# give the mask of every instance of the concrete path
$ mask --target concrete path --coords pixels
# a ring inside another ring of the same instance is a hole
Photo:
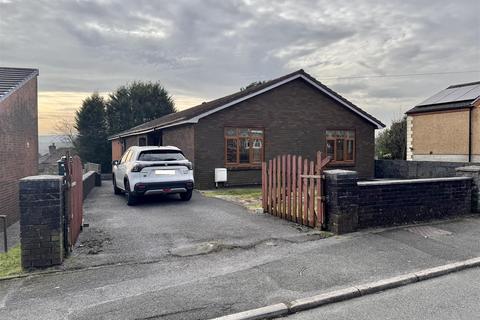
[[[350,319],[388,319],[395,320],[410,319],[439,320],[462,319],[467,320],[478,319],[480,312],[480,269],[476,268],[456,273],[380,293],[301,312],[287,317],[290,320],[308,320],[327,319],[331,320]]]
[[[473,217],[438,223],[427,227],[405,227],[387,230],[375,229],[343,236],[320,239],[319,235],[288,222],[265,215],[254,215],[233,204],[195,194],[191,202],[186,203],[175,200],[152,200],[137,207],[127,207],[124,198],[112,195],[109,187],[105,186],[94,190],[85,205],[85,222],[91,224],[81,236],[79,249],[65,265],[66,271],[53,274],[0,282],[0,315],[13,319],[206,319],[347,287],[353,284],[365,283],[469,258],[480,256],[480,219]]]

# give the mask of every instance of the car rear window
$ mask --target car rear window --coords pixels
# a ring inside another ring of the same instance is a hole
[[[169,161],[184,160],[185,158],[182,152],[181,151],[169,150],[149,150],[147,151],[143,151],[139,154],[138,159],[140,161]]]

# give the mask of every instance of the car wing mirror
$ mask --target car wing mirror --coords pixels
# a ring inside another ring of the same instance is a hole
[[[112,163],[113,166],[117,166],[119,164],[119,160],[113,160]]]

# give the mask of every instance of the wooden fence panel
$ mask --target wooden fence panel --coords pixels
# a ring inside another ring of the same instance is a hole
[[[303,178],[303,204],[304,210],[302,220],[303,220],[303,224],[308,225],[308,215],[309,211],[308,202],[308,179]],[[304,158],[303,169],[304,175],[308,175],[308,160]]]
[[[296,185],[297,179],[297,159],[295,155],[293,155],[292,160],[292,211],[292,221],[297,222],[297,183]]]
[[[291,156],[289,153],[286,158],[286,217],[288,220],[292,220],[291,209]]]
[[[301,156],[293,155],[289,154],[285,155],[280,155],[266,162],[262,162],[262,206],[264,211],[281,218],[299,223],[307,226],[320,228],[324,223],[324,214],[325,208],[322,183],[322,176],[323,168],[331,161],[329,157],[323,158],[321,152],[317,152],[315,161],[311,161]]]
[[[309,173],[311,177],[309,179],[308,177],[309,183],[309,200],[308,198],[309,204],[309,219],[308,217],[310,227],[314,227],[315,215],[314,205],[315,195],[314,193],[315,189],[314,190],[315,181],[313,177],[314,175],[314,162],[310,160],[310,169]]]
[[[282,212],[281,216],[284,220],[286,217],[286,156],[284,155],[283,154],[281,158],[282,166],[282,172],[281,177],[282,181],[281,198],[281,204],[282,202],[281,208]]]
[[[298,196],[297,200],[298,204],[297,221],[297,223],[303,224],[303,203],[302,199],[303,195],[303,187],[302,180],[301,176],[303,172],[303,165],[302,167],[303,161],[301,156],[299,156],[298,161]]]
[[[272,170],[273,172],[272,164],[272,160],[269,160],[268,167],[268,191],[267,189],[268,195],[267,194],[268,202],[268,206],[266,212],[271,212],[271,211],[273,207],[272,200],[273,202],[272,191]]]

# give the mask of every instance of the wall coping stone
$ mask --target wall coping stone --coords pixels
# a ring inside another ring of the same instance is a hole
[[[95,174],[98,172],[94,171],[88,171],[88,172],[83,174],[82,179],[84,181],[90,177],[90,176]]]
[[[22,181],[34,181],[38,180],[51,181],[62,181],[64,177],[59,175],[37,175],[35,176],[28,176],[21,179],[19,180]]]
[[[369,181],[365,181],[357,182],[357,185],[361,187],[364,186],[386,185],[405,184],[429,183],[442,182],[460,181],[467,180],[471,180],[471,177],[446,177],[444,178],[434,178],[412,179],[405,179],[391,180]]]
[[[455,169],[456,171],[465,172],[480,172],[480,166],[476,165],[471,165],[473,166],[468,166],[460,167]]]
[[[339,169],[334,169],[330,170],[324,170],[325,175],[326,174],[335,175],[344,175],[357,174],[357,172],[355,171]]]

